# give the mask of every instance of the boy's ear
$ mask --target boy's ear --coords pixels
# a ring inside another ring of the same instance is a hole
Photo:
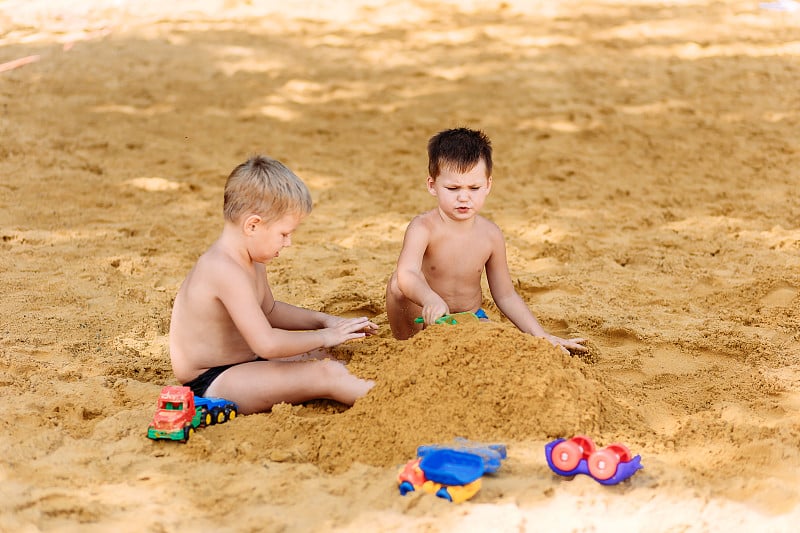
[[[262,221],[262,217],[256,214],[252,214],[245,217],[242,226],[245,235],[252,235],[255,231],[257,227]]]
[[[438,196],[435,187],[434,187],[436,179],[429,176],[427,178],[427,188],[430,194],[434,196]]]
[[[487,178],[487,193],[491,190],[492,184],[492,177],[490,174]]]

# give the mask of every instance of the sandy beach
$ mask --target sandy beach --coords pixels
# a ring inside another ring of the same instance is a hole
[[[128,532],[585,531],[795,531],[800,520],[800,224],[800,11],[766,9],[755,1],[462,1],[382,0],[315,1],[173,0],[0,0],[0,265],[3,289],[0,335],[0,531]],[[274,295],[283,301],[346,316],[370,316],[380,334],[333,350],[358,375],[377,381],[374,389],[349,409],[328,400],[286,406],[198,430],[186,445],[145,437],[162,386],[176,384],[166,346],[172,301],[184,276],[222,228],[222,189],[230,169],[257,152],[280,159],[305,180],[315,205],[279,258],[267,266]],[[588,338],[589,354],[568,357],[546,342],[520,333],[484,294],[490,323],[430,327],[407,342],[392,339],[384,308],[384,292],[410,218],[436,205],[425,188],[427,139],[440,130],[459,126],[484,130],[494,142],[494,183],[483,213],[504,230],[513,282],[545,328],[556,335]],[[455,505],[421,492],[399,496],[395,475],[421,445],[449,442],[458,437],[506,444],[509,457],[472,500]],[[580,433],[602,446],[619,441],[641,456],[644,468],[624,483],[606,487],[581,474],[570,480],[553,474],[544,459],[545,443]]]

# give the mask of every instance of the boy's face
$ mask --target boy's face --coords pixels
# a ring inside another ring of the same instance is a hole
[[[253,260],[257,262],[266,263],[279,256],[279,252],[285,247],[291,246],[291,235],[299,225],[303,217],[298,213],[287,213],[278,219],[271,221],[266,221],[262,220],[256,224],[251,234],[253,239],[250,254]]]
[[[437,179],[428,176],[427,184],[429,192],[438,199],[439,209],[444,215],[453,220],[467,220],[473,217],[481,210],[491,188],[492,181],[491,176],[487,177],[485,163],[482,158],[473,168],[465,173],[460,173],[445,165]]]

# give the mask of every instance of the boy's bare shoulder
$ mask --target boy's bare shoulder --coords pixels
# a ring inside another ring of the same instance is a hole
[[[504,241],[504,236],[502,231],[496,223],[480,215],[476,216],[476,229],[494,240]]]
[[[502,231],[496,223],[489,219],[481,215],[477,215],[475,218],[476,220],[476,224],[479,224],[483,230],[488,231],[496,231],[502,233]]]
[[[241,266],[228,255],[217,248],[213,246],[198,258],[194,271],[195,277],[200,278],[205,282],[215,285],[234,280],[245,273]]]
[[[431,222],[438,219],[438,214],[436,209],[432,209],[416,216],[412,219],[412,223],[415,220],[420,221]]]
[[[220,252],[216,247],[213,246],[206,251],[197,259],[197,267],[201,269],[210,269],[217,268],[220,266],[224,266],[229,260],[228,256]]]
[[[440,220],[435,209],[420,214],[414,217],[410,222],[408,228],[413,230],[426,229],[431,231]]]

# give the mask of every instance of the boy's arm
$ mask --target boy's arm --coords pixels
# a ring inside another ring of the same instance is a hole
[[[587,351],[586,347],[581,344],[586,340],[581,338],[565,339],[547,333],[542,327],[528,306],[514,288],[508,267],[504,237],[498,227],[494,230],[490,237],[492,245],[492,253],[486,265],[486,273],[489,286],[494,301],[502,313],[523,332],[546,339],[555,345],[570,350],[581,352]]]
[[[397,263],[397,283],[404,296],[409,300],[422,307],[422,314],[426,324],[432,324],[437,319],[449,313],[449,308],[445,301],[430,287],[422,271],[422,261],[430,240],[430,230],[419,215],[410,222],[406,231],[401,252]]]
[[[283,302],[272,300],[272,303],[264,311],[270,324],[274,327],[289,330],[306,330],[323,328],[326,326],[323,313],[299,307]]]
[[[272,326],[267,319],[253,290],[251,281],[245,273],[238,268],[219,269],[214,279],[215,293],[224,306],[238,331],[256,355],[266,359],[284,358],[308,352],[317,348],[334,346],[347,340],[364,337],[363,331],[369,321],[365,317],[346,320],[332,327],[307,331],[288,331]]]
[[[275,300],[268,282],[267,284],[265,294],[261,305],[261,309],[271,325],[278,328],[289,330],[304,330],[319,329],[325,327],[323,319],[323,313],[295,306]]]
[[[302,330],[331,328],[348,319],[321,312],[295,306],[284,302],[272,300],[270,307],[270,311],[265,311],[265,315],[273,327],[289,330]],[[377,332],[378,326],[369,320],[362,331],[368,335],[371,335]]]
[[[283,302],[275,300],[268,283],[261,309],[272,327],[288,330],[308,330],[334,327],[347,319],[321,312],[296,306]],[[378,326],[370,321],[364,329],[364,333],[371,335],[377,332]]]

